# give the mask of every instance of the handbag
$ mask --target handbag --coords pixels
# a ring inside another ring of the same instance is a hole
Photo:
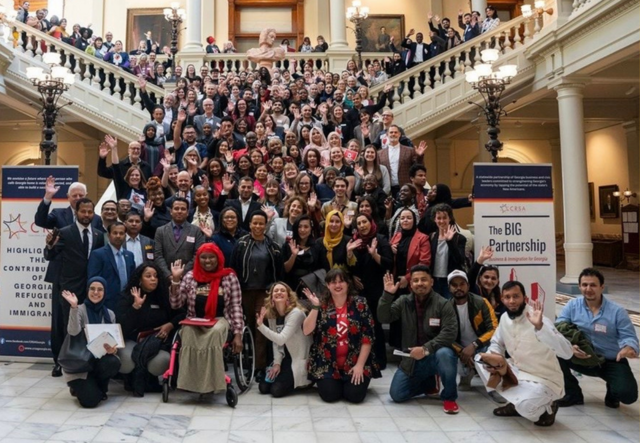
[[[87,347],[87,340],[84,332],[74,335],[67,334],[61,348],[58,359],[58,363],[66,373],[71,374],[90,372],[93,370],[94,362],[94,357]]]

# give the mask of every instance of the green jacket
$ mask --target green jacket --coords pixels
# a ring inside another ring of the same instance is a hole
[[[587,359],[581,359],[574,356],[570,361],[576,365],[585,366],[599,366],[605,362],[605,357],[598,355],[595,351],[595,349],[590,341],[579,329],[577,325],[567,322],[560,322],[555,325],[557,330],[568,340],[570,341],[572,345],[578,345],[580,349],[591,357]]]
[[[452,347],[458,333],[458,323],[455,311],[450,303],[444,298],[432,290],[428,295],[422,327],[427,338],[427,342],[422,345],[429,354],[433,354],[442,347]],[[379,301],[377,310],[378,318],[381,323],[390,323],[397,320],[401,320],[402,326],[402,348],[415,347],[418,334],[417,314],[414,293],[399,296],[394,302],[394,295],[385,291]],[[409,376],[413,374],[415,360],[408,357],[403,357],[399,367]]]

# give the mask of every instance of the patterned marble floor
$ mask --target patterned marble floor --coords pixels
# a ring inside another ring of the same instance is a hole
[[[555,426],[540,429],[522,418],[497,418],[492,415],[492,409],[497,406],[486,396],[478,378],[474,379],[472,392],[459,392],[460,413],[456,416],[445,415],[440,400],[422,398],[400,405],[391,402],[387,391],[395,368],[385,370],[382,378],[372,382],[365,404],[323,404],[313,389],[280,399],[260,395],[255,388],[240,397],[236,410],[226,406],[223,395],[205,397],[202,401],[195,394],[173,391],[168,404],[163,404],[159,394],[148,394],[143,398],[130,397],[117,382],[112,382],[109,399],[94,410],[82,410],[70,395],[62,379],[49,377],[50,365],[18,363],[0,364],[0,443],[57,442],[154,443],[174,442],[295,443],[322,443],[471,442],[475,443],[512,442],[608,443],[638,441],[640,436],[639,403],[613,410],[604,407],[605,384],[600,380],[584,377],[580,378],[585,396],[586,405],[559,410]],[[631,363],[637,375],[639,366],[637,359]]]

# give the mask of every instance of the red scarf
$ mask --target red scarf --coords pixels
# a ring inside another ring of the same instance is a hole
[[[362,241],[361,245],[356,249],[361,250],[366,250],[376,236],[377,234],[377,225],[370,215],[359,214],[365,216],[371,224],[371,228],[368,234],[362,236],[357,229],[353,236],[353,240],[361,239]]]
[[[228,275],[236,273],[230,268],[224,268],[225,260],[222,252],[216,244],[212,243],[205,243],[197,250],[193,270],[193,275],[196,282],[201,284],[206,283],[210,284],[210,288],[205,310],[205,318],[212,319],[216,317],[219,289],[222,278]],[[200,263],[200,258],[201,254],[206,252],[216,254],[218,261],[218,265],[215,272],[208,272],[203,269]]]

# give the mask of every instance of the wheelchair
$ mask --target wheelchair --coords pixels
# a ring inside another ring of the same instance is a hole
[[[242,351],[238,354],[234,354],[232,348],[233,333],[230,330],[227,340],[223,346],[223,356],[225,365],[226,399],[227,404],[234,409],[237,404],[238,400],[238,394],[231,378],[227,373],[226,369],[229,365],[233,365],[233,370],[236,384],[238,389],[241,394],[249,390],[253,382],[255,370],[255,348],[253,335],[249,327],[245,325],[242,334],[242,342],[243,346]],[[169,367],[163,375],[162,390],[162,399],[164,403],[168,403],[170,391],[175,388],[174,381],[177,381],[178,360],[181,346],[180,335],[180,331],[174,335],[171,349]]]

